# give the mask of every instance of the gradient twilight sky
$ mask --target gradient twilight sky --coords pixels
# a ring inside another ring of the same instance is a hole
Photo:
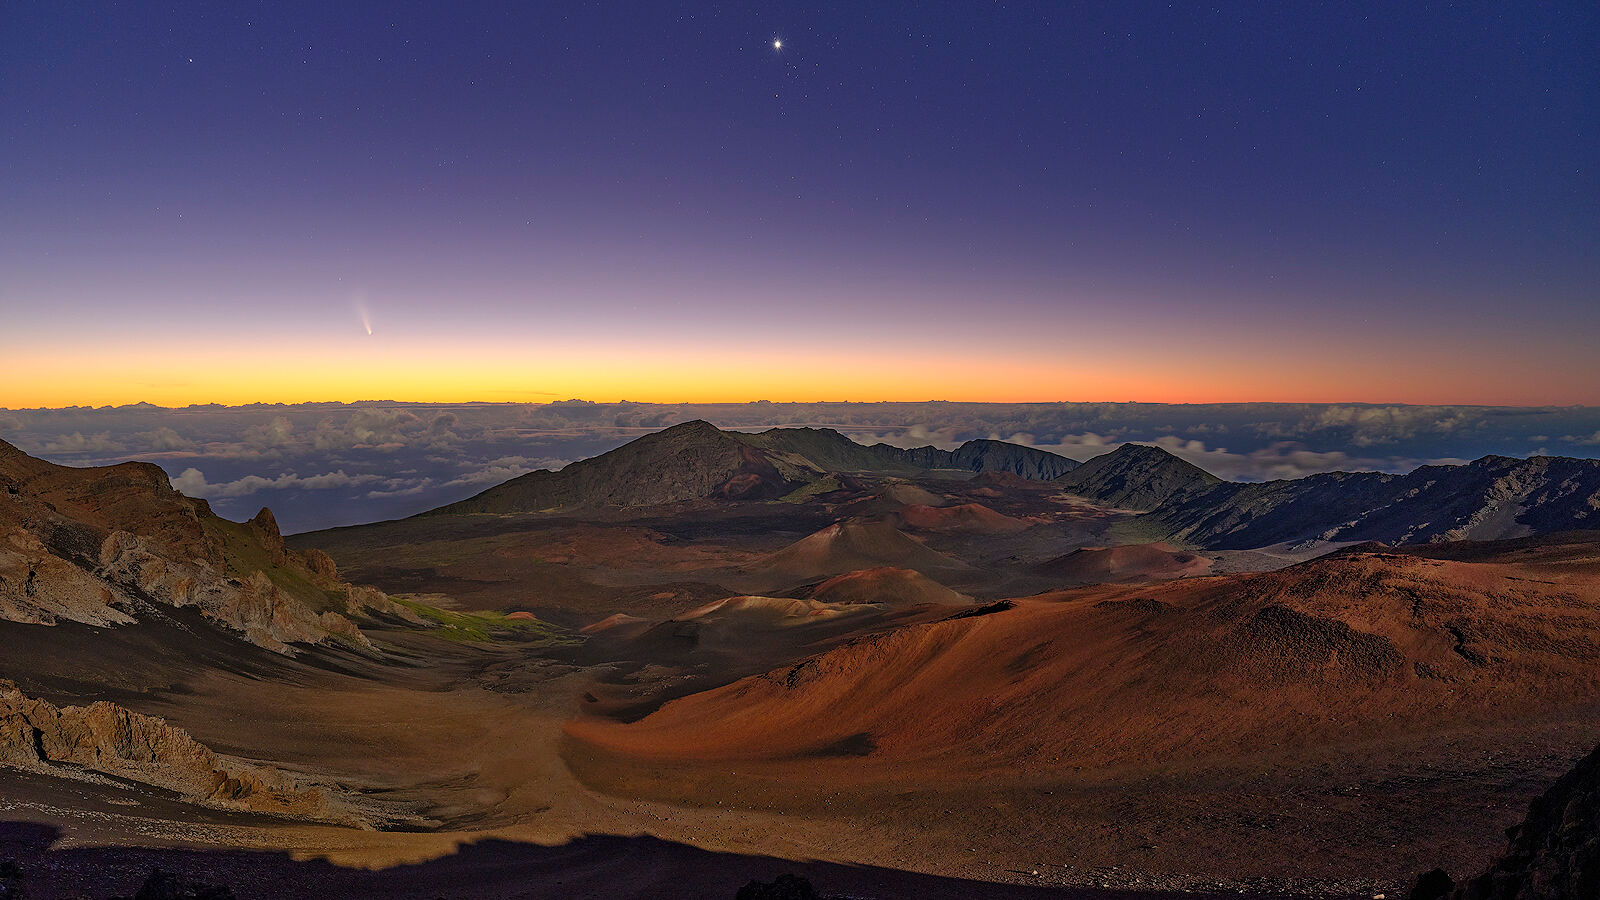
[[[837,3],[68,3],[22,0],[0,15],[0,406],[343,400],[708,400],[875,399],[1600,403],[1600,7],[1593,3]]]

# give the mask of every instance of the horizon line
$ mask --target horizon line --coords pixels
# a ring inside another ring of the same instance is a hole
[[[346,406],[392,405],[399,406],[550,406],[566,404],[662,406],[848,405],[907,405],[940,404],[979,406],[1143,405],[1148,406],[1352,406],[1387,407],[1456,407],[1490,409],[1588,409],[1591,405],[1583,403],[1538,403],[1420,402],[1369,400],[1265,400],[1159,401],[1127,399],[986,400],[908,399],[845,400],[839,399],[759,400],[596,400],[574,397],[560,400],[410,400],[387,398],[343,400],[252,401],[239,403],[197,402],[174,406],[145,401],[116,404],[75,404],[60,406],[0,407],[3,412],[49,412],[75,410],[111,410],[145,408],[178,411],[200,408],[241,409],[259,407]]]

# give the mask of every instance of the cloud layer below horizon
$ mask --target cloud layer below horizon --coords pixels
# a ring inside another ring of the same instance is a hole
[[[531,470],[553,469],[609,450],[648,432],[699,417],[739,431],[798,425],[834,427],[863,443],[951,447],[976,437],[1006,440],[1085,460],[1130,441],[1156,444],[1225,478],[1249,481],[1290,478],[1332,470],[1406,471],[1429,463],[1455,463],[1489,454],[1595,456],[1600,450],[1600,408],[1277,404],[1176,405],[1124,403],[987,404],[969,403],[816,403],[680,404],[594,403],[576,400],[542,404],[432,404],[406,403],[204,406],[173,409],[149,406],[0,411],[0,437],[37,456],[67,465],[98,465],[136,458],[162,465],[180,491],[209,501],[228,518],[245,519],[262,506],[272,506],[285,531],[294,532],[407,516],[467,496]]]

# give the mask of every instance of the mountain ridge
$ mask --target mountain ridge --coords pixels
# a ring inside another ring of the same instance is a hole
[[[1379,541],[1388,544],[1410,544],[1469,539],[1493,540],[1574,529],[1600,529],[1600,459],[1537,456],[1521,459],[1493,454],[1459,465],[1425,465],[1404,474],[1372,472],[1329,472],[1270,482],[1226,482],[1158,447],[1125,444],[1054,480],[1065,490],[1098,503],[1143,511],[1141,519],[1178,541],[1211,550],[1242,550],[1285,544]]]
[[[573,463],[560,470],[542,470],[519,476],[464,500],[418,514],[423,516],[479,513],[504,514],[598,507],[637,507],[712,499],[735,500],[772,500],[836,474],[863,472],[906,474],[929,470],[1002,471],[1041,478],[1070,471],[1078,463],[1050,452],[997,441],[970,441],[951,452],[932,447],[905,449],[884,444],[862,445],[831,428],[777,428],[755,433],[724,431],[703,420],[692,420],[643,436],[601,455]]]

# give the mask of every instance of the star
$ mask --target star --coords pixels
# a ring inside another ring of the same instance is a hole
[[[773,39],[772,45],[774,50],[782,50],[782,43],[781,39]]]

